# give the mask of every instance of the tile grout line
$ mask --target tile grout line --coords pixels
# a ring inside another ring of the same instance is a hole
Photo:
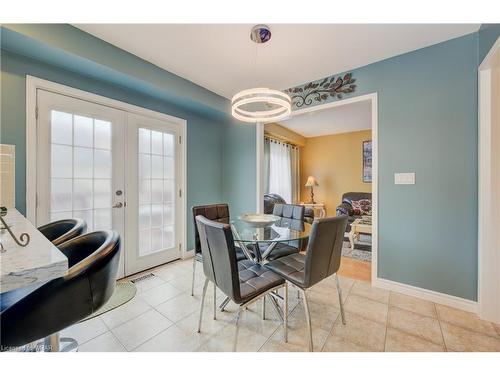
[[[387,306],[387,313],[385,327],[384,346],[384,352],[387,352],[387,335],[389,323],[389,319],[390,303],[390,298],[391,292],[389,292],[389,296]]]
[[[437,309],[436,304],[433,303],[433,305],[436,315],[437,319],[440,329],[441,335],[443,340],[443,344],[444,346],[445,352],[448,352],[448,350],[444,336],[443,329],[442,330],[441,320],[439,319],[439,315]]]

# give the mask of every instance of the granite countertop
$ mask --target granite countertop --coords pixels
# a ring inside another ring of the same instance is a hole
[[[19,288],[28,286],[36,283],[45,282],[66,275],[68,270],[68,261],[65,255],[60,251],[45,237],[23,216],[15,209],[11,208],[3,219],[8,225],[18,239],[21,233],[28,233],[31,239],[29,244],[25,248],[17,245],[6,230],[0,230],[0,241],[3,245],[5,252],[0,253],[0,293]]]

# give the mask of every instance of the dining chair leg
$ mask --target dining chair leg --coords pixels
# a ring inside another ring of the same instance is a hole
[[[194,296],[194,288],[195,280],[196,264],[197,262],[196,257],[197,256],[193,257],[193,266],[192,277],[192,281],[191,296]]]
[[[284,320],[284,342],[287,343],[288,341],[288,285],[286,282],[284,285],[284,297],[283,302],[284,306],[283,310]]]
[[[216,290],[217,288],[214,282],[213,297],[213,319],[216,320],[217,303],[216,296]]]
[[[201,327],[203,311],[205,298],[208,285],[209,281],[206,277],[203,289],[201,301],[200,306],[200,312],[198,326],[198,333],[202,332],[201,331]]]
[[[263,296],[262,299],[262,320],[265,320],[266,318],[266,296]]]
[[[242,309],[241,305],[240,307],[239,305],[236,317],[236,325],[234,342],[233,351],[236,352],[237,350],[237,344],[239,332],[239,320],[241,315]]]
[[[230,301],[230,299],[231,298],[227,297],[226,298],[219,306],[221,312],[224,312],[225,310],[225,308]]]
[[[345,325],[346,324],[344,308],[343,303],[342,293],[337,273],[335,273],[336,286],[338,294],[340,309],[341,313],[341,317],[343,325]]]
[[[313,346],[312,331],[310,313],[308,302],[305,290],[301,290],[302,297],[304,305],[307,327],[309,339],[309,351],[313,352]]]

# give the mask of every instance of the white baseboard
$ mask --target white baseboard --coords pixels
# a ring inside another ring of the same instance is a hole
[[[433,302],[469,312],[476,313],[478,312],[478,302],[454,296],[409,285],[384,279],[380,278],[374,278],[372,282],[372,286],[392,291]]]
[[[181,259],[188,259],[194,257],[195,253],[194,249],[188,249],[190,250],[186,250],[182,255]]]

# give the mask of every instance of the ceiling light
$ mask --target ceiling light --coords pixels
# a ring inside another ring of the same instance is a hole
[[[281,91],[267,88],[254,88],[241,91],[234,95],[231,102],[232,115],[237,119],[245,122],[254,123],[262,123],[275,122],[287,118],[291,113],[291,100],[289,96]],[[252,41],[258,44],[266,43],[271,39],[271,33],[269,27],[265,25],[258,25],[253,27],[250,36]]]

